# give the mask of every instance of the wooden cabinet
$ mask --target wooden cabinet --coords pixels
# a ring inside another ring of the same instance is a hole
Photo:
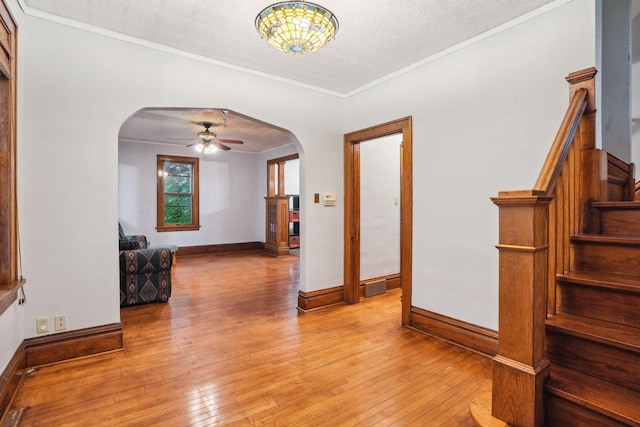
[[[300,248],[300,222],[299,199],[299,195],[289,195],[289,231],[288,242],[289,248]]]
[[[273,255],[279,256],[288,254],[288,231],[286,226],[289,219],[289,197],[273,196],[275,197],[266,197],[266,232],[265,251]]]

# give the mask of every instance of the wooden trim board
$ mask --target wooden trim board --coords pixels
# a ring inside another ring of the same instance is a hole
[[[344,302],[344,287],[342,286],[335,287],[309,292],[298,291],[298,310],[303,311],[309,311],[318,309]]]
[[[122,323],[115,323],[102,326],[38,337],[31,338],[23,341],[15,352],[12,358],[0,376],[0,419],[5,415],[14,396],[21,384],[27,368],[59,362],[73,358],[84,357],[124,349]]]
[[[9,408],[13,397],[21,385],[26,369],[26,355],[24,341],[17,349],[6,367],[0,377],[0,418],[1,420]]]
[[[298,309],[304,312],[318,309],[344,302],[344,286],[338,286],[309,292],[298,291]],[[393,275],[383,276],[378,278],[365,280],[360,283],[360,288],[362,288],[368,283],[386,279],[386,291],[401,287],[401,279],[400,274],[391,274]]]
[[[13,303],[17,298],[21,288],[25,285],[26,281],[25,279],[18,280],[12,281],[5,286],[0,287],[0,315],[6,311]]]
[[[70,359],[94,355],[124,349],[122,323],[115,323],[106,325],[33,338],[25,339],[26,359],[26,367],[33,367],[64,361]]]
[[[344,299],[347,304],[354,304],[360,301],[360,159],[360,144],[379,137],[395,134],[402,134],[402,143],[400,149],[400,272],[403,283],[402,325],[409,325],[412,288],[412,228],[413,196],[412,183],[412,116],[403,118],[349,133],[344,135],[344,256]]]
[[[263,242],[245,242],[241,243],[219,244],[194,246],[181,246],[176,253],[178,257],[194,255],[208,254],[230,252],[236,252],[254,250],[264,250],[265,247]]]
[[[486,356],[492,357],[497,354],[498,344],[498,332],[456,319],[435,313],[417,307],[411,306],[410,327],[420,332],[430,335],[448,342],[471,350]]]

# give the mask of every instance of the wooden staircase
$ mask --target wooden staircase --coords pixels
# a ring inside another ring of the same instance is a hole
[[[555,305],[547,316],[545,328],[545,341],[546,355],[551,364],[550,378],[545,385],[545,420],[547,426],[640,426],[640,202],[635,201],[636,194],[633,176],[634,167],[607,154],[607,190],[601,192],[606,201],[590,201],[581,214],[590,217],[592,222],[582,220],[582,232],[569,236],[569,256],[568,271],[556,274],[555,287]]]
[[[640,217],[639,186],[634,181],[634,167],[595,147],[595,68],[570,74],[566,79],[570,84],[570,105],[533,190],[507,191],[492,199],[500,210],[499,233],[499,336],[498,353],[494,359],[492,395],[490,401],[479,398],[470,405],[471,415],[478,426],[551,427],[640,426]]]
[[[600,221],[598,234],[578,234],[570,237],[571,262],[569,272],[556,275],[556,314],[546,318],[546,354],[551,364],[550,378],[545,385],[545,418],[547,426],[640,426],[640,203],[634,201],[592,202]]]

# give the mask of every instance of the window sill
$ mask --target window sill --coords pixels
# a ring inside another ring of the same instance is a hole
[[[0,315],[2,315],[13,303],[17,298],[19,290],[23,287],[26,282],[26,279],[12,281],[5,285],[0,285]]]
[[[199,225],[169,225],[167,226],[160,226],[156,227],[157,232],[182,231],[196,231],[200,229],[202,227]]]

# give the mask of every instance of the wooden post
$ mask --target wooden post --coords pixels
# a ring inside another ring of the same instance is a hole
[[[286,162],[282,161],[278,163],[278,191],[277,195],[280,196],[285,196],[285,163]]]
[[[549,374],[549,360],[545,357],[544,342],[546,307],[546,294],[549,204],[552,197],[546,197],[543,191],[530,190],[499,193],[499,197],[491,199],[499,208],[499,281],[499,337],[498,354],[494,359],[492,397],[492,416],[513,426],[524,427],[538,427],[544,424],[543,385]]]
[[[276,196],[276,167],[275,163],[267,163],[267,197],[272,197]]]
[[[546,312],[555,313],[555,276],[570,269],[570,236],[580,231],[592,231],[598,226],[597,212],[591,208],[591,202],[607,195],[607,155],[595,148],[595,67],[569,74],[566,79],[570,84],[570,105],[533,190],[502,192],[493,201],[499,208],[499,334],[498,355],[494,358],[491,412],[492,417],[515,427],[541,427],[544,423],[544,384],[549,375],[550,367],[545,354],[545,326]]]

